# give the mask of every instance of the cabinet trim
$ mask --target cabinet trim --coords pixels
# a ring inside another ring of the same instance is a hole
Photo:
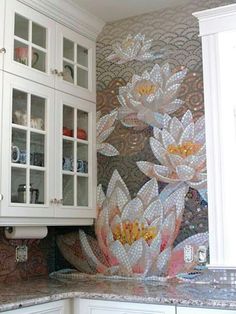
[[[224,6],[207,10],[197,12],[193,13],[193,16],[197,17],[199,19],[200,23],[199,28],[200,26],[200,36],[202,36],[212,34],[219,32],[235,29],[236,27],[236,21],[235,17],[236,11],[236,4],[232,4],[230,5]]]
[[[66,0],[68,1],[60,0],[40,0],[42,1],[34,0],[18,0],[27,5],[49,17],[60,23],[81,34],[95,41],[97,37],[101,31],[105,24],[105,22],[83,9],[77,4],[72,0]]]

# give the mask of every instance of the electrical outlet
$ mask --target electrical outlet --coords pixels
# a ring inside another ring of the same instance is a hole
[[[199,246],[197,252],[197,261],[199,264],[203,264],[206,263],[207,259],[207,250],[206,246]]]
[[[193,247],[190,245],[185,245],[184,250],[184,260],[186,263],[190,263],[193,262],[194,256],[193,251]]]
[[[26,262],[28,258],[28,247],[25,245],[20,245],[22,246],[17,246],[16,249],[16,262]]]

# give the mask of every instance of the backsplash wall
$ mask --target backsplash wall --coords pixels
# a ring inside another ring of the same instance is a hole
[[[181,87],[178,97],[186,103],[172,115],[181,118],[186,111],[190,108],[195,121],[204,114],[202,71],[201,44],[198,35],[198,21],[192,16],[193,12],[236,2],[236,1],[208,0],[193,0],[190,4],[169,9],[169,8],[135,17],[107,24],[104,28],[97,41],[97,106],[103,116],[120,107],[118,99],[119,87],[124,86],[129,82],[134,74],[141,75],[146,69],[149,73],[155,64],[162,65],[168,61],[172,71],[179,71],[183,67],[189,69]],[[68,264],[60,254],[56,247],[55,239],[57,234],[71,232],[76,228],[58,228],[50,227],[48,237],[40,241],[9,241],[4,238],[3,228],[0,228],[0,281],[4,282],[22,279],[29,279],[35,276],[45,275],[49,272],[68,266]],[[153,132],[151,126],[141,131],[125,127],[120,121],[116,120],[114,130],[106,141],[115,147],[119,152],[119,156],[108,157],[98,153],[98,183],[102,185],[105,191],[114,170],[117,169],[128,188],[133,199],[139,190],[149,179],[146,175],[141,172],[137,166],[136,161],[147,161],[156,163],[156,159],[150,147],[149,140]],[[164,47],[168,55],[154,61],[142,62],[132,61],[123,65],[118,65],[105,59],[112,53],[112,45],[125,39],[128,34],[135,35],[139,33],[145,34],[146,39],[153,39],[152,50],[158,52]],[[207,203],[196,190],[190,189],[186,198],[185,209],[178,237],[176,239],[175,244],[182,241],[190,236],[207,231]],[[15,264],[15,247],[26,242],[29,247],[29,259],[27,263]],[[160,187],[163,188],[165,184],[159,182]]]

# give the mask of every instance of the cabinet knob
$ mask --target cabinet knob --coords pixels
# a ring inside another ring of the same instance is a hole
[[[1,53],[5,54],[6,53],[6,49],[5,48],[1,48],[0,50],[0,54]]]
[[[3,194],[0,194],[0,201],[3,200]]]
[[[58,70],[56,69],[52,69],[51,72],[52,74],[57,75],[58,75]]]

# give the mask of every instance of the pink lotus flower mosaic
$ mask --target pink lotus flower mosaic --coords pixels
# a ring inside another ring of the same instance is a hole
[[[124,182],[117,171],[115,169],[108,186],[106,196],[103,191],[101,185],[98,186],[97,195],[98,217],[96,221],[95,228],[97,240],[97,245],[80,229],[78,238],[83,256],[79,257],[88,261],[90,268],[93,273],[101,273],[105,275],[112,275],[138,277],[156,277],[157,279],[161,277],[171,277],[176,276],[179,272],[186,271],[183,255],[184,246],[189,243],[196,248],[200,245],[207,245],[208,238],[208,234],[204,233],[193,236],[173,248],[174,242],[178,234],[184,210],[185,198],[188,189],[186,185],[182,184],[174,191],[169,193],[164,189],[159,195],[158,181],[154,178],[147,182],[140,190],[135,198],[131,199],[129,192]],[[68,248],[65,244],[66,239],[59,238],[58,243],[60,249],[66,255]],[[193,267],[197,265],[195,261],[186,267]],[[69,260],[73,265],[73,258],[70,256]],[[75,237],[70,240],[70,244],[75,241]]]

